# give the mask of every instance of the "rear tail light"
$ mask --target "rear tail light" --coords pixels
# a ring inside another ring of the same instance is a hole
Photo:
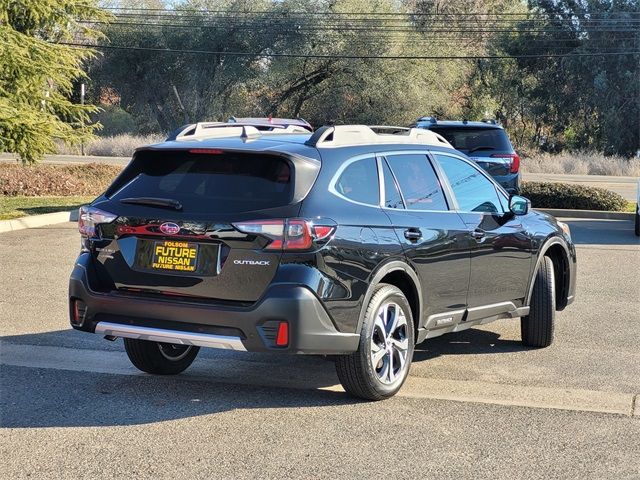
[[[520,166],[520,158],[518,154],[516,153],[512,153],[514,154],[494,154],[490,156],[493,158],[508,158],[511,160],[510,163],[510,173],[518,173]]]
[[[78,229],[83,236],[91,237],[95,236],[97,225],[110,223],[114,221],[118,216],[89,206],[84,206],[79,208]]]
[[[331,225],[319,224],[303,219],[272,219],[268,220],[251,221],[235,223],[234,226],[243,233],[256,234],[269,238],[271,241],[265,248],[265,250],[281,250],[285,251],[296,250],[307,250],[313,247],[314,242],[326,240],[335,232],[335,226]]]

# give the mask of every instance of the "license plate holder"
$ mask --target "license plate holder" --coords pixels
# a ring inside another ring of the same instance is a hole
[[[154,270],[168,272],[191,273],[196,272],[198,261],[199,246],[197,243],[169,240],[157,241],[153,242],[152,261],[150,266]]]

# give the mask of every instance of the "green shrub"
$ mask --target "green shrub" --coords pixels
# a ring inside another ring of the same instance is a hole
[[[102,107],[102,111],[94,115],[94,119],[102,124],[102,129],[96,132],[100,137],[106,137],[124,134],[129,134],[135,132],[136,128],[136,124],[133,116],[118,106],[109,105]]]
[[[31,166],[24,166],[17,164],[0,163],[0,197],[30,196],[28,197],[41,196],[97,195],[102,193],[111,182],[121,172],[122,167],[113,165],[99,164],[53,165],[40,164]]]
[[[562,183],[550,183],[524,182],[521,191],[522,195],[530,199],[534,208],[576,209],[581,210],[620,211],[624,211],[628,202],[619,194],[602,188]]]

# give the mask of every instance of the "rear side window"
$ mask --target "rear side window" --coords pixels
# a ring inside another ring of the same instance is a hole
[[[214,154],[199,154],[180,151],[168,151],[160,152],[147,151],[140,152],[115,183],[107,192],[107,196],[114,200],[120,200],[125,198],[156,197],[178,200],[183,206],[183,211],[197,213],[231,213],[264,209],[287,205],[291,202],[293,195],[293,168],[285,159],[269,155],[232,153]]]
[[[512,147],[504,130],[495,128],[458,128],[432,127],[431,130],[443,136],[456,149],[466,153],[472,153],[478,151],[495,151],[510,152]]]
[[[415,154],[404,154],[388,156],[387,160],[398,182],[406,204],[406,208],[410,210],[422,210],[447,211],[448,207],[439,181],[430,163],[425,155]]]
[[[442,167],[448,179],[461,211],[468,212],[503,213],[503,209],[494,184],[474,167],[462,160],[451,156],[435,154],[435,157]]]
[[[377,166],[376,159],[372,157],[355,161],[347,166],[341,174],[334,185],[335,191],[340,195],[348,199],[356,202],[375,206],[379,206],[379,190]]]
[[[384,181],[385,196],[384,207],[392,209],[404,209],[405,207],[399,190],[395,180],[386,160],[382,160]]]

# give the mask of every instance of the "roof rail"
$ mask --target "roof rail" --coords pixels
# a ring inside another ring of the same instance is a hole
[[[309,139],[305,144],[318,148],[324,148],[350,146],[370,144],[410,144],[440,146],[452,147],[449,142],[440,135],[430,130],[417,128],[412,128],[400,131],[400,133],[376,133],[372,127],[361,125],[340,125],[336,126],[325,126],[318,129]]]
[[[167,140],[184,141],[201,139],[206,138],[229,137],[239,136],[243,138],[254,138],[260,136],[259,130],[253,126],[248,125],[230,124],[222,122],[200,122],[195,124],[191,124],[184,127],[179,131],[170,136]]]
[[[481,121],[481,122],[490,124],[494,125],[498,124],[497,120],[495,119],[483,118]]]
[[[200,122],[195,124],[190,124],[182,127],[167,138],[167,140],[181,141],[194,140],[206,138],[229,137],[239,136],[243,138],[255,138],[263,134],[278,133],[310,133],[306,128],[295,125],[272,125],[249,122],[225,123],[227,122]],[[267,131],[260,127],[269,127]]]
[[[382,133],[395,134],[408,131],[411,128],[407,127],[385,125],[370,125],[369,127],[376,133]]]

